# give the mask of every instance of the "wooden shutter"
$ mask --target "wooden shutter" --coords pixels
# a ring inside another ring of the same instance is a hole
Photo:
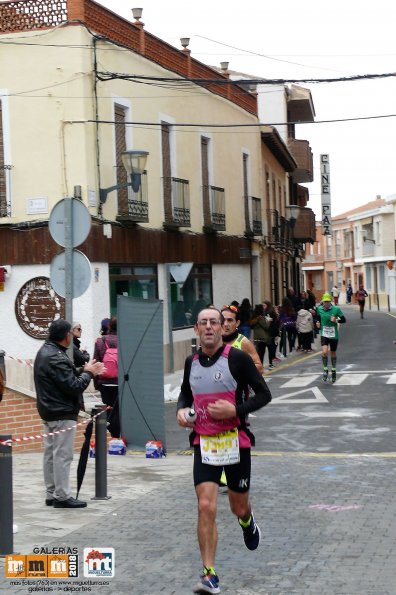
[[[163,188],[164,206],[165,222],[169,223],[173,222],[172,201],[172,188],[171,171],[170,148],[170,125],[162,121],[161,126],[162,158],[163,178]]]
[[[201,152],[202,184],[203,217],[204,222],[204,226],[209,226],[211,223],[210,190],[209,185],[209,170],[208,155],[209,139],[205,137],[201,137]]]
[[[251,233],[250,219],[249,214],[249,207],[248,184],[248,170],[247,172],[248,155],[243,153],[243,193],[244,201],[245,223],[245,227],[246,233]]]
[[[126,109],[119,105],[115,105],[115,132],[116,154],[116,183],[119,185],[127,182],[127,173],[122,163],[121,153],[126,150]],[[128,214],[128,188],[122,188],[117,191],[118,197],[118,214]]]

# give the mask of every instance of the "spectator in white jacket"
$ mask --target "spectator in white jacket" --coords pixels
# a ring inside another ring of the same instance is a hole
[[[337,286],[338,285],[334,285],[334,286],[331,291],[331,292],[333,299],[334,304],[337,305],[339,300],[340,291]]]
[[[313,321],[313,317],[310,311],[304,309],[300,309],[297,314],[296,329],[299,334],[301,342],[301,347],[304,352],[312,352],[311,346],[313,339],[313,332],[314,326]]]

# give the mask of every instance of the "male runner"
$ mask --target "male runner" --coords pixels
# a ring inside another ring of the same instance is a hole
[[[317,309],[317,320],[316,324],[320,331],[322,350],[323,374],[323,381],[327,382],[328,376],[328,350],[330,346],[331,366],[331,380],[333,384],[336,380],[336,354],[339,338],[338,323],[345,323],[346,319],[340,308],[331,303],[332,296],[328,293],[322,295],[321,305]]]
[[[198,539],[203,566],[203,570],[199,582],[193,590],[197,593],[220,593],[219,579],[215,569],[215,558],[217,542],[216,512],[217,508],[218,487],[222,470],[226,471],[230,509],[237,518],[242,529],[246,547],[252,551],[258,547],[261,534],[252,512],[249,497],[251,463],[250,449],[254,442],[254,437],[246,426],[246,415],[259,409],[271,401],[271,394],[264,380],[256,368],[250,356],[239,350],[223,344],[222,333],[223,316],[219,310],[211,308],[199,312],[194,330],[199,337],[201,346],[200,350],[186,359],[182,386],[177,406],[177,422],[183,427],[194,427],[190,440],[194,448],[194,481],[198,502]],[[186,421],[186,414],[193,404],[197,417],[196,422],[192,424]],[[254,394],[246,402],[244,395],[247,384],[253,389]]]
[[[263,374],[264,371],[262,363],[254,345],[249,339],[239,332],[239,328],[240,321],[238,308],[232,305],[225,305],[221,310],[224,319],[223,328],[223,342],[231,345],[231,346],[246,352],[250,355],[260,374]]]
[[[239,332],[240,319],[238,306],[230,305],[224,305],[221,310],[224,319],[223,326],[223,342],[248,353],[251,357],[260,374],[263,374],[264,370],[262,362],[253,343],[244,335]],[[225,472],[223,470],[220,481],[220,487],[226,489],[227,485]],[[249,388],[247,385],[246,390],[246,394],[248,394]]]

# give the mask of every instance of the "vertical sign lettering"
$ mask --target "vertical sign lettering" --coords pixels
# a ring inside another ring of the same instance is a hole
[[[330,175],[329,154],[322,154],[320,157],[321,185],[321,195],[322,217],[322,235],[328,236],[332,236],[331,208],[330,179]]]

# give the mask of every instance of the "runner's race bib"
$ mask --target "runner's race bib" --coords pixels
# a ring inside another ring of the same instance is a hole
[[[202,435],[200,437],[200,446],[202,461],[203,463],[216,466],[221,466],[239,463],[240,457],[238,431],[238,429],[234,429],[210,436]]]
[[[335,338],[335,327],[324,326],[323,331],[323,336],[330,339]]]

